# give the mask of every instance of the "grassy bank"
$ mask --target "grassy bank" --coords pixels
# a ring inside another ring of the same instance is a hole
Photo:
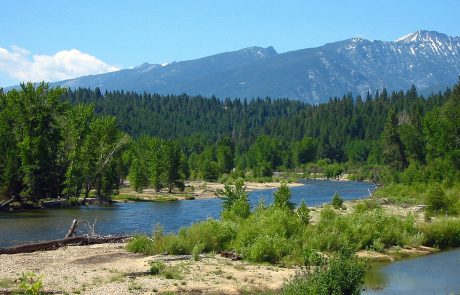
[[[223,212],[220,220],[210,219],[180,229],[177,234],[166,234],[157,226],[152,236],[138,235],[127,246],[128,251],[152,255],[163,253],[174,255],[188,254],[198,258],[201,253],[213,253],[227,251],[238,253],[244,260],[256,263],[267,263],[282,266],[302,266],[318,270],[314,275],[305,273],[284,288],[283,294],[301,294],[301,290],[328,290],[334,280],[324,283],[334,277],[354,277],[352,282],[343,281],[340,285],[361,285],[364,271],[360,261],[352,254],[345,257],[343,253],[356,253],[360,251],[376,251],[397,259],[405,255],[410,255],[410,251],[401,251],[397,249],[417,248],[421,246],[435,247],[442,249],[460,246],[460,220],[455,214],[447,215],[441,210],[434,210],[433,194],[438,194],[435,199],[450,199],[451,191],[446,192],[437,186],[429,186],[428,191],[426,213],[393,214],[379,199],[365,200],[344,204],[335,198],[334,204],[314,209],[306,207],[303,203],[296,209],[290,201],[290,192],[287,186],[282,186],[275,194],[274,203],[269,206],[261,203],[250,212],[244,187],[236,185],[235,187],[228,186],[224,192]],[[315,222],[310,221],[315,214]],[[430,218],[417,216],[423,214]],[[339,271],[341,264],[344,271]]]

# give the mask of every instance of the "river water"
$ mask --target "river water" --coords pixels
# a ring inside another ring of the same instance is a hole
[[[366,284],[368,288],[363,294],[368,295],[378,295],[405,294],[409,295],[460,294],[460,249],[457,249],[425,256],[407,259],[391,263],[372,265],[366,276]]]
[[[109,206],[90,206],[74,208],[34,210],[15,212],[0,212],[0,247],[10,246],[26,242],[55,239],[64,237],[73,219],[86,220],[92,224],[97,217],[96,232],[100,234],[113,234],[152,233],[155,224],[161,224],[166,232],[173,232],[184,226],[209,218],[218,218],[221,211],[221,199],[215,198],[164,202],[147,202],[119,203]],[[338,192],[343,199],[348,200],[369,197],[369,191],[374,189],[373,184],[362,182],[351,182],[316,180],[302,180],[303,186],[292,188],[292,201],[297,204],[303,199],[310,207],[330,202],[334,193]],[[263,198],[268,205],[273,201],[273,189],[250,192],[249,197],[253,207]]]

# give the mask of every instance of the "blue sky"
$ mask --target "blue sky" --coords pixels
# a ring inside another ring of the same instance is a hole
[[[23,80],[55,80],[130,67],[146,62],[159,63],[192,59],[251,46],[273,46],[279,52],[318,46],[331,42],[358,36],[373,40],[392,40],[420,29],[435,30],[453,36],[460,36],[460,24],[458,20],[460,0],[427,1],[419,0],[379,1],[365,0],[281,1],[241,0],[225,1],[174,1],[107,1],[103,0],[93,1],[28,1],[3,1],[0,11],[0,86],[9,86]]]

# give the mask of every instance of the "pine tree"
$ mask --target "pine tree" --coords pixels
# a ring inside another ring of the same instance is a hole
[[[386,164],[395,169],[401,171],[407,167],[407,162],[406,158],[403,144],[400,135],[398,131],[398,121],[395,110],[391,110],[388,115],[381,138],[383,152],[382,156],[384,164]]]

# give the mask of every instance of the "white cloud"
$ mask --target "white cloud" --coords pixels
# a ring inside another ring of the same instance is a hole
[[[120,70],[119,68],[109,65],[93,56],[75,49],[60,51],[53,55],[40,55],[36,54],[32,56],[28,50],[14,45],[12,45],[10,50],[0,47],[0,71],[6,73],[12,78],[16,79],[20,82],[33,81],[31,82],[45,81],[50,82],[73,78],[86,75],[103,73]]]

